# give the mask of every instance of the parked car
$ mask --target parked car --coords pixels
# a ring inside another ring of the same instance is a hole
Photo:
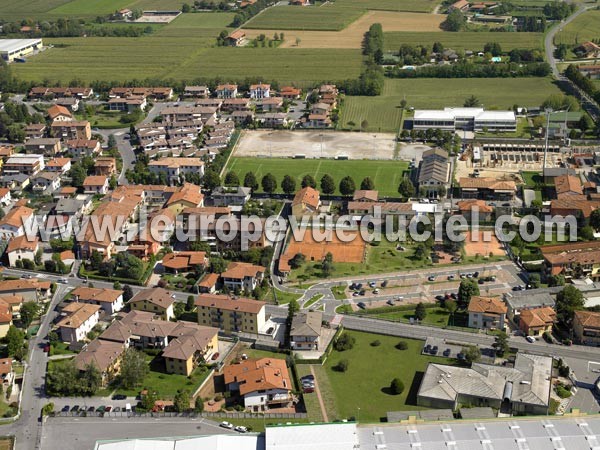
[[[315,389],[314,387],[310,387],[306,386],[308,387],[303,387],[303,393],[312,393],[316,390]]]
[[[386,287],[388,284],[388,280],[384,280],[381,284],[381,287]]]
[[[457,300],[458,299],[458,295],[455,293],[451,293],[450,296],[453,300]]]
[[[88,406],[87,412],[93,412],[95,411],[95,407],[94,406],[90,406],[89,408]]]
[[[301,378],[301,380],[313,380],[313,382],[315,378],[314,375],[310,374],[308,375],[306,375]]]
[[[362,309],[366,309],[366,304],[364,302],[360,302],[356,304],[358,305],[357,306]]]
[[[478,284],[483,285],[485,283],[485,279],[483,278],[479,278],[478,280]]]
[[[425,345],[424,349],[423,349],[425,353],[429,353],[431,350],[431,346],[432,345],[428,344],[426,345]]]
[[[439,348],[438,350],[438,346],[433,346],[431,350],[431,354],[433,355],[437,355]]]
[[[111,405],[109,405],[105,407],[105,412],[111,412],[113,410],[113,406]]]
[[[112,396],[112,400],[124,400],[128,397],[126,395],[120,394],[116,394]]]
[[[448,348],[444,350],[442,354],[443,354],[444,357],[449,357],[449,356],[451,353],[451,349]]]
[[[432,282],[435,281],[436,277],[437,276],[432,275],[428,277],[428,281]]]
[[[373,287],[372,288],[376,286],[376,283],[373,281],[368,283],[369,287]]]
[[[233,429],[233,424],[230,423],[226,421],[222,421],[219,425],[220,427],[228,429]]]
[[[375,289],[371,292],[376,295],[380,293],[378,292],[380,292],[378,288]]]
[[[220,355],[219,352],[215,352],[210,359],[214,361],[218,359]]]
[[[74,405],[71,409],[70,411],[73,412],[79,412],[80,408],[79,405]]]
[[[113,411],[114,412],[121,412],[121,407],[118,407],[118,406],[114,408]]]
[[[455,276],[453,275],[448,275],[447,279],[450,281],[454,280],[455,278]]]
[[[462,353],[458,353],[457,355],[457,359],[461,361],[465,360],[465,355]]]
[[[364,296],[366,293],[366,292],[363,288],[359,293],[360,296]]]
[[[67,284],[68,282],[69,281],[65,278],[61,278],[57,281],[59,281],[59,283],[63,284]]]
[[[444,296],[440,294],[441,295],[437,295],[436,298],[435,296],[436,300],[440,301],[444,301],[445,299],[445,297]]]
[[[473,277],[477,278],[479,277],[479,273],[480,272],[476,271],[473,273]]]
[[[352,290],[356,289],[356,283],[351,283],[349,287],[350,290]]]
[[[236,431],[240,433],[245,433],[249,430],[244,426],[237,426],[233,429]]]
[[[391,305],[389,306],[394,306],[394,300],[390,299],[388,300],[387,300],[386,304]]]
[[[96,412],[100,413],[104,413],[105,411],[105,406],[100,406],[96,408]]]
[[[362,289],[363,285],[362,283],[358,283],[356,286],[357,291],[358,290]]]
[[[536,341],[534,337],[532,336],[526,336],[526,340],[531,343],[534,343]]]
[[[351,294],[353,295],[351,296],[356,297],[360,295],[360,293],[356,291]]]
[[[70,408],[68,405],[66,405],[62,408],[61,412],[69,412]]]

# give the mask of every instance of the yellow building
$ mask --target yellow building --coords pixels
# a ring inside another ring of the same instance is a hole
[[[236,332],[242,332],[256,334],[264,327],[266,321],[265,316],[265,302],[258,301],[246,298],[238,298],[234,299],[225,295],[209,294],[200,294],[196,300],[195,305],[197,306],[198,320],[198,324],[203,325],[217,327],[224,331],[229,333]]]
[[[307,186],[296,193],[296,194],[292,202],[292,215],[299,220],[304,216],[311,216],[318,213],[321,204],[319,191]]]
[[[575,311],[573,322],[573,331],[577,342],[589,345],[596,345],[600,344],[600,313],[596,312],[580,310],[582,311]]]
[[[22,58],[31,54],[35,51],[41,49],[43,45],[42,39],[39,38],[35,39],[0,39],[0,57],[6,61],[11,62],[18,58]]]
[[[139,292],[129,300],[128,304],[130,305],[131,310],[150,312],[164,320],[169,320],[174,317],[173,304],[175,300],[174,299],[171,292],[159,287],[146,289]]]
[[[165,360],[166,372],[170,373],[189,376],[200,363],[210,360],[210,356],[217,352],[218,348],[218,329],[209,327],[198,327],[194,334],[172,340],[164,351],[162,355]]]

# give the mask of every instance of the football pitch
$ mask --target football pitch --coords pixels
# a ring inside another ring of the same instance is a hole
[[[346,176],[352,177],[358,190],[364,177],[370,177],[373,181],[376,189],[380,196],[398,197],[398,186],[408,167],[408,163],[404,161],[356,160],[310,159],[276,158],[256,158],[232,157],[224,173],[231,171],[235,172],[242,183],[246,172],[253,172],[260,184],[262,177],[268,173],[274,174],[279,188],[276,192],[281,193],[281,183],[285,175],[289,175],[295,178],[297,182],[297,189],[301,189],[300,182],[305,175],[311,175],[316,179],[318,189],[322,177],[326,174],[331,175],[335,182],[337,195],[340,181]],[[262,192],[262,187],[259,187],[258,192]]]

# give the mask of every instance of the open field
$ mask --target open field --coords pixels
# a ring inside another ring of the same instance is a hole
[[[441,2],[438,0],[369,0],[368,3],[363,0],[336,0],[336,5],[341,8],[357,8],[373,10],[399,11],[414,12],[430,12]]]
[[[402,112],[398,102],[394,102],[390,98],[383,96],[349,96],[345,98],[339,122],[339,128],[344,129],[358,129],[363,120],[367,120],[368,124],[366,131],[373,132],[397,132],[401,126]]]
[[[374,135],[366,133],[336,132],[323,130],[315,131],[251,131],[245,130],[241,137],[235,151],[235,157],[266,157],[287,158],[302,154],[308,159],[319,158],[335,158],[343,155],[351,159],[393,159],[394,151],[396,144],[394,134],[380,134]]]
[[[429,362],[452,364],[452,360],[440,357],[424,356],[420,354],[423,341],[366,333],[345,331],[356,339],[353,349],[342,352],[333,351],[323,368],[329,381],[328,385],[332,391],[335,402],[335,408],[340,418],[356,417],[360,408],[360,422],[380,422],[388,411],[411,410],[424,409],[416,405],[416,396],[422,376]],[[393,378],[400,378],[405,386],[401,395],[393,395],[388,389]],[[349,363],[347,372],[338,372],[333,369],[342,359],[347,359]],[[405,350],[398,350],[394,346],[403,340],[409,347]],[[317,372],[317,380],[321,386],[321,372]],[[375,347],[370,344],[376,340],[381,344]]]
[[[481,51],[487,42],[496,42],[500,44],[503,51],[508,51],[515,48],[524,49],[542,49],[543,45],[543,33],[513,32],[506,32],[502,33],[494,32],[420,32],[396,31],[388,32],[388,29],[384,28],[384,43],[386,51],[397,51],[402,44],[417,45],[424,45],[432,47],[434,42],[440,42],[447,48],[451,48],[457,50],[466,50]]]
[[[217,37],[222,30],[227,29],[234,17],[235,13],[209,13],[196,13],[182,14],[166,26],[163,27],[157,35],[164,37],[179,37],[183,38],[208,37],[212,38],[211,45],[215,43]]]
[[[283,83],[295,83],[302,86],[329,79],[356,78],[360,73],[362,58],[359,50],[312,49],[242,48],[222,47],[202,48],[196,40],[151,36],[138,38],[70,38],[50,39],[46,41],[57,46],[29,59],[27,64],[15,65],[13,70],[21,79],[41,82],[44,78],[54,82],[67,83],[75,77],[87,83],[95,80],[122,81],[149,77],[160,79],[192,80],[202,77],[208,78],[219,77],[234,81],[250,77],[262,77],[266,80],[275,79]]]
[[[347,8],[343,9],[338,8],[333,4],[328,4],[321,7],[309,7],[299,8],[296,6],[275,6],[268,9],[256,16],[245,24],[243,28],[249,28],[268,29],[275,30],[279,29],[288,30],[330,30],[334,31],[343,29],[358,18],[365,10]]]
[[[55,8],[50,11],[51,14],[65,16],[72,15],[93,16],[97,15],[110,14],[117,10],[124,8],[131,4],[131,0],[97,0],[93,1],[87,0],[73,0]]]
[[[554,44],[559,44],[563,43],[571,46],[575,46],[589,40],[600,38],[600,10],[593,10],[585,13],[578,17],[562,29],[555,37]]]
[[[45,16],[47,12],[70,2],[72,0],[2,0],[0,3],[0,17],[5,20],[18,20],[27,17],[38,17]]]
[[[304,29],[287,30],[282,27],[275,30],[271,29],[246,29],[247,36],[253,37],[263,34],[270,36],[276,31],[284,31],[285,38],[282,47],[305,48],[361,48],[362,41],[365,33],[373,23],[381,23],[384,30],[392,32],[441,32],[440,25],[445,16],[439,15],[416,13],[405,13],[374,11],[369,11],[340,31],[308,31]]]
[[[258,180],[268,173],[273,173],[279,185],[286,174],[295,177],[298,188],[303,177],[308,174],[312,175],[318,183],[324,174],[332,175],[337,187],[344,176],[351,176],[358,187],[363,179],[368,176],[373,180],[375,187],[379,192],[380,196],[397,196],[397,188],[403,173],[407,168],[408,163],[401,161],[350,160],[289,159],[279,158],[245,158],[233,157],[225,171],[233,170],[242,180],[247,172],[254,172]],[[276,192],[281,192],[280,187]],[[257,191],[261,193],[261,188]]]
[[[503,78],[485,79],[481,78],[461,79],[442,79],[419,78],[415,79],[386,79],[383,94],[391,102],[398,104],[405,97],[409,106],[417,108],[442,108],[448,106],[462,106],[466,97],[474,94],[487,109],[510,109],[513,105],[538,106],[550,95],[560,93],[559,89],[550,78]]]

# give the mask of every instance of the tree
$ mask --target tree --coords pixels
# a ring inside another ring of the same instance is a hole
[[[277,183],[276,179],[274,175],[270,173],[268,173],[261,179],[261,184],[263,191],[269,194],[272,194],[277,188]]]
[[[204,410],[204,402],[200,396],[199,396],[195,398],[194,405],[194,412],[199,414],[203,412]]]
[[[451,325],[453,325],[453,317],[458,307],[457,303],[453,300],[449,299],[444,302],[444,307],[449,313],[451,320]]]
[[[345,372],[348,370],[349,362],[347,359],[343,359],[339,361],[334,368],[336,371],[341,372]]]
[[[191,12],[191,8],[189,4],[185,3],[184,2],[181,9],[182,13],[189,13]]]
[[[540,287],[541,281],[541,277],[539,273],[531,273],[529,276],[529,283],[531,286],[531,288],[536,289]]]
[[[433,45],[432,50],[434,53],[442,53],[444,49],[444,48],[443,44],[439,42],[435,42]]]
[[[83,186],[84,181],[87,176],[87,170],[83,167],[81,163],[74,163],[70,171],[71,181],[71,185],[78,188]]]
[[[21,321],[24,328],[28,328],[36,317],[39,315],[40,307],[38,303],[33,301],[29,301],[22,304],[20,311]]]
[[[90,257],[90,265],[91,269],[96,270],[98,270],[103,261],[103,256],[97,250],[93,250]]]
[[[463,106],[466,107],[475,107],[480,106],[481,102],[480,101],[475,95],[472,95],[466,99]]]
[[[365,131],[368,127],[369,126],[369,122],[366,119],[361,122],[360,127],[361,131]]]
[[[216,171],[212,169],[208,169],[205,173],[203,179],[202,177],[202,182],[205,188],[209,190],[212,190],[221,185],[221,180],[219,175]]]
[[[467,363],[472,364],[473,362],[477,362],[481,357],[481,351],[478,346],[474,345],[471,345],[467,347],[463,347],[462,352],[464,354],[465,360]]]
[[[250,188],[254,191],[258,189],[259,185],[255,175],[253,172],[248,172],[245,174],[243,186],[246,187]]]
[[[419,302],[416,307],[415,310],[415,318],[420,321],[424,320],[427,314],[427,312],[423,303]]]
[[[370,177],[366,177],[362,180],[360,189],[363,190],[373,190],[376,188],[375,187],[374,183]]]
[[[92,363],[85,366],[83,373],[79,375],[80,384],[79,393],[80,391],[83,395],[92,396],[97,392],[100,387],[102,380],[102,376],[100,371],[96,365]]]
[[[290,258],[289,264],[292,269],[298,269],[306,260],[306,256],[301,253],[297,253],[291,260]]]
[[[590,226],[585,226],[579,229],[579,237],[585,241],[589,241],[594,240],[594,229]]]
[[[176,319],[179,320],[186,310],[186,305],[180,302],[177,302],[174,307],[174,311],[173,312]]]
[[[323,274],[324,277],[329,277],[335,269],[333,262],[333,257],[331,253],[332,252],[328,252],[325,257],[321,265],[321,270]]]
[[[465,279],[461,280],[458,292],[458,299],[462,306],[466,306],[468,305],[472,297],[480,295],[480,290],[478,285],[476,281],[472,279]]]
[[[157,393],[148,391],[146,395],[143,396],[141,401],[142,405],[142,406],[146,411],[150,411],[154,408],[155,404],[155,403],[158,399],[158,397]]]
[[[112,134],[110,134],[108,138],[107,143],[108,149],[113,149],[117,147],[117,143],[114,135]]]
[[[600,231],[600,209],[596,209],[591,212],[591,213],[589,221],[591,227],[592,226],[593,227],[595,231]]]
[[[148,365],[145,359],[145,354],[130,346],[125,352],[121,364],[121,371],[120,375],[123,386],[127,389],[131,389],[137,386],[140,386],[149,371]]]
[[[498,356],[502,357],[502,356],[510,351],[510,348],[508,342],[508,338],[507,334],[503,331],[499,331],[496,336],[494,344],[492,345],[495,349]]]
[[[356,340],[355,340],[354,336],[347,334],[349,333],[344,333],[334,342],[334,347],[336,351],[340,352],[352,349],[354,345]]]
[[[446,20],[442,24],[442,26],[445,30],[454,32],[461,31],[465,27],[466,23],[466,18],[462,12],[458,9],[452,9],[447,16]]]
[[[190,409],[190,398],[188,390],[181,390],[177,392],[174,398],[174,406],[176,411],[181,413],[186,411]]]
[[[348,195],[352,195],[356,189],[354,180],[349,176],[346,176],[340,181],[339,190],[341,194],[346,196]]]
[[[130,285],[124,285],[123,288],[123,301],[126,302],[130,300],[133,296],[133,291]]]
[[[584,112],[581,118],[578,123],[578,126],[584,133],[594,128],[594,123],[592,119],[585,113]]]
[[[335,184],[334,180],[332,176],[328,174],[326,174],[321,178],[320,183],[321,191],[325,194],[332,195],[335,191]]]
[[[564,287],[562,291],[557,294],[555,307],[557,315],[557,321],[562,328],[569,331],[572,327],[572,323],[575,310],[583,309],[585,301],[582,293],[574,285],[570,284]]]
[[[562,275],[551,275],[548,279],[548,287],[564,286],[565,284],[565,277]]]
[[[401,379],[397,378],[394,378],[391,383],[390,387],[390,391],[395,395],[399,395],[403,393],[404,389],[404,385]]]
[[[307,187],[316,188],[316,181],[312,175],[308,174],[302,178],[301,185],[302,189],[303,188]]]
[[[239,186],[240,182],[237,173],[233,172],[234,171],[229,171],[226,175],[224,180],[224,184],[227,186]]]
[[[300,310],[300,307],[296,299],[292,299],[288,304],[288,320],[291,321],[296,313]]]
[[[10,325],[6,335],[5,340],[7,344],[7,352],[9,357],[17,355],[24,345],[24,340],[25,336],[24,332],[20,330],[13,325]]]
[[[219,273],[219,274],[225,271],[227,266],[227,264],[225,260],[221,257],[217,256],[210,258],[210,264],[209,268],[210,272],[215,273]]]
[[[296,47],[298,47],[301,42],[301,39],[298,37],[297,36],[295,41],[296,43]]]
[[[287,194],[292,194],[296,189],[296,180],[289,175],[285,175],[282,181],[281,186],[282,190]]]
[[[193,311],[193,310],[195,306],[195,299],[193,295],[189,295],[187,298],[186,307],[186,311],[190,312]]]
[[[403,177],[399,185],[398,190],[399,194],[405,199],[414,196],[415,192],[415,188],[413,184],[407,176],[406,176],[404,177]]]

